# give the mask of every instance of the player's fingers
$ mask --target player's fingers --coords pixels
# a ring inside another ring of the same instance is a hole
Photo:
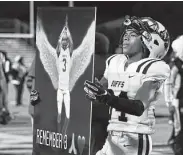
[[[88,87],[86,86],[85,85],[84,90],[87,94],[89,91]]]
[[[40,93],[36,90],[32,90],[31,93],[31,95],[35,95]]]
[[[85,81],[85,85],[84,83],[85,87],[86,87],[92,91],[94,92],[98,92],[99,90],[97,86],[95,85],[97,84],[95,84],[90,81]]]
[[[89,86],[89,89],[86,85],[84,88],[84,91],[91,96],[95,96],[96,95],[96,91],[95,93],[92,88],[91,90]]]
[[[86,98],[92,101],[96,100],[96,97],[90,94],[86,94]]]
[[[86,93],[90,93],[94,94],[96,93],[92,91],[94,90],[90,88],[91,87],[86,86],[85,85],[84,90]]]
[[[84,85],[91,85],[93,83],[91,81],[87,80],[85,80]]]
[[[84,86],[87,87],[91,82],[87,80],[86,81],[85,79]]]

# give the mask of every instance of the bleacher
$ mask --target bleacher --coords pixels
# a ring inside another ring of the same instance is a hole
[[[20,55],[24,57],[24,61],[26,66],[29,67],[31,64],[34,57],[35,51],[34,47],[28,44],[25,40],[19,39],[10,39],[0,38],[0,50],[2,50],[6,51],[9,58],[13,61],[13,60],[16,55]]]
[[[7,38],[4,36],[3,38],[1,35],[0,40],[0,50],[2,50],[6,51],[9,58],[13,61],[13,60],[16,55],[20,55],[24,57],[25,66],[30,67],[31,64],[33,60],[35,54],[34,43],[34,38],[22,38],[24,37],[18,38],[20,37],[12,38]],[[0,19],[0,34],[2,34],[11,33],[13,37],[14,34],[28,34],[30,30],[29,29],[29,25],[17,19]]]

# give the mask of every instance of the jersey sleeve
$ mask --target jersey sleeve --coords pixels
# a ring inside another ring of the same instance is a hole
[[[149,67],[145,76],[143,80],[143,82],[146,81],[162,81],[164,82],[168,77],[169,79],[170,73],[170,67],[163,61],[157,61],[155,62]]]
[[[103,75],[107,80],[108,78],[108,73],[109,65],[112,59],[113,58],[117,55],[115,54],[113,55],[108,58],[107,57],[105,70]]]
[[[170,67],[163,61],[157,61],[151,65],[147,71],[147,72],[144,79],[143,78],[143,82],[147,81],[151,81],[158,82],[159,88],[157,91],[161,94],[164,92],[164,83],[166,80],[170,78]]]

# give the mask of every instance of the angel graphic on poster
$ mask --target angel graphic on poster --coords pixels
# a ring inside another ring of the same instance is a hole
[[[66,133],[70,118],[70,93],[73,89],[79,77],[83,74],[90,63],[92,56],[94,53],[95,30],[95,21],[92,22],[89,27],[79,47],[73,50],[73,42],[71,34],[68,25],[68,18],[66,15],[65,24],[59,36],[58,42],[56,48],[52,47],[48,40],[40,19],[37,17],[36,38],[36,45],[39,50],[40,58],[45,70],[48,74],[52,82],[53,86],[57,91],[57,105],[58,115],[57,120],[59,124],[61,120],[61,114],[63,103],[65,107],[66,118],[63,127],[62,132]]]

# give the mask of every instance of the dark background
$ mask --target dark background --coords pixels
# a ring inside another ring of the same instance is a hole
[[[97,24],[98,24],[116,19],[122,17],[127,14],[129,15],[142,16],[149,16],[159,21],[160,21],[166,26],[170,33],[173,39],[179,35],[183,33],[183,22],[182,18],[183,14],[183,2],[179,1],[172,2],[172,1],[162,1],[157,2],[139,1],[129,1],[131,2],[125,1],[106,1],[108,2],[102,1],[85,1],[87,2],[81,1],[82,2],[78,1],[74,2],[75,7],[76,6],[96,6],[97,8]],[[12,1],[6,2],[7,1],[3,2],[0,2],[0,18],[12,18],[17,17],[22,20],[25,21],[29,21],[28,2],[10,2]],[[68,2],[67,1],[61,2],[48,1],[46,2],[34,2],[36,7],[39,6],[68,6]]]
[[[74,4],[75,7],[84,7],[89,6],[87,7],[96,6],[97,8],[97,12],[96,19],[97,27],[96,31],[105,34],[108,38],[110,42],[109,53],[113,54],[119,40],[119,30],[122,20],[125,15],[145,16],[149,16],[163,24],[167,29],[170,35],[171,42],[175,39],[180,35],[183,34],[183,22],[182,18],[183,14],[183,2],[179,1],[122,1],[75,1]],[[29,23],[29,2],[16,2],[8,1],[10,2],[3,1],[5,2],[0,2],[0,18],[17,18],[25,22]],[[45,2],[39,1],[34,2],[35,14],[34,12],[36,22],[36,11],[37,7],[43,7],[41,6],[51,7],[49,6],[68,7],[68,1],[59,2],[57,1],[47,1]],[[171,47],[168,54],[165,58],[166,61],[169,61],[169,56],[172,50]],[[101,27],[105,24],[102,23],[107,23],[108,27]],[[115,20],[119,18],[118,22],[110,22]]]

